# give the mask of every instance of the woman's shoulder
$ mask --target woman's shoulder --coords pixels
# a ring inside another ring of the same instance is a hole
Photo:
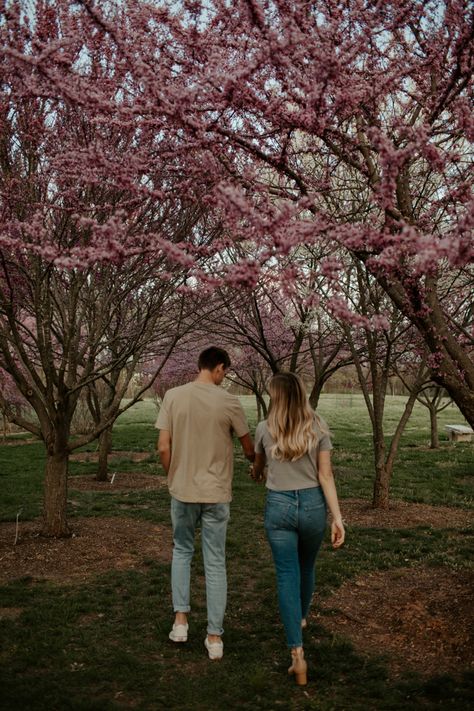
[[[326,421],[319,413],[315,412],[314,415],[314,422],[315,428],[318,434],[330,434],[330,429]]]
[[[267,420],[262,420],[256,425],[255,436],[257,438],[263,438],[268,435],[268,431]]]

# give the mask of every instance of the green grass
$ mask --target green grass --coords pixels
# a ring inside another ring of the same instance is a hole
[[[39,515],[42,500],[45,457],[45,452],[43,444],[39,442],[29,444],[13,444],[6,446],[0,445],[0,520],[14,520],[20,510],[22,519],[29,519]]]
[[[471,507],[473,503],[474,461],[474,443],[451,443],[444,428],[446,424],[466,422],[455,406],[450,406],[439,415],[440,449],[430,450],[430,428],[427,408],[417,403],[402,437],[391,483],[392,498],[421,503]],[[333,434],[333,465],[338,478],[338,487],[341,496],[353,496],[370,499],[373,486],[374,472],[371,425],[362,395],[345,396],[337,395],[327,395],[322,397],[318,411],[327,421]],[[384,422],[387,449],[403,410],[405,398],[395,396],[387,398],[387,402]]]
[[[385,656],[360,657],[342,634],[334,636],[322,625],[314,626],[305,647],[310,664],[310,684],[298,689],[286,676],[288,656],[277,608],[273,566],[263,532],[264,488],[251,483],[242,454],[236,449],[236,472],[228,540],[229,601],[225,624],[225,656],[221,663],[210,664],[203,647],[206,623],[204,578],[199,543],[193,566],[191,633],[189,643],[179,648],[167,640],[171,619],[169,566],[146,558],[138,571],[109,571],[86,582],[63,586],[22,577],[0,588],[0,608],[18,609],[18,617],[0,619],[0,681],[2,709],[97,711],[122,709],[204,711],[236,710],[381,711],[424,710],[460,711],[469,707],[473,691],[473,675],[461,669],[456,677],[442,675],[428,679],[408,672],[395,681],[389,675]],[[419,565],[446,566],[456,570],[472,564],[472,530],[418,528],[409,530],[373,529],[352,526],[346,546],[336,553],[325,544],[318,560],[318,591],[327,598],[344,582],[373,571],[412,566],[414,576]],[[440,429],[443,439],[440,450],[430,452],[428,414],[419,405],[404,436],[392,484],[393,498],[460,507],[472,506],[473,445],[448,443],[441,424],[463,420],[453,412],[443,413]],[[373,480],[369,421],[360,397],[323,396],[319,410],[334,432],[334,460],[341,497],[370,498]],[[20,507],[22,519],[37,517],[41,507],[43,451],[39,444],[0,446],[1,519],[13,522]],[[70,520],[77,516],[124,516],[169,525],[169,498],[165,489],[156,491],[70,492]],[[113,463],[113,471],[145,471],[163,476],[154,453],[157,432],[152,428],[157,409],[150,403],[141,403],[120,418],[113,432],[114,450],[149,451],[149,459],[136,463],[124,458]],[[401,411],[402,399],[394,398],[387,403],[387,430]],[[95,464],[73,462],[70,474],[93,474]],[[251,422],[256,423],[252,398],[242,398]]]

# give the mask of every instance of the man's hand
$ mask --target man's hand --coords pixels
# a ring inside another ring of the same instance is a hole
[[[249,433],[248,433],[243,436],[239,438],[244,454],[244,455],[249,461],[254,462],[255,454],[253,441]]]
[[[267,473],[266,460],[265,454],[257,452],[255,455],[255,459],[253,465],[250,467],[249,472],[250,475],[253,480],[259,483],[265,481],[267,477]]]

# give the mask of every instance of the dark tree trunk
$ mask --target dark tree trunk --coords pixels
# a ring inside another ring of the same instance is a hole
[[[458,375],[458,365],[445,358],[442,365],[443,371],[443,376],[438,372],[433,373],[433,379],[446,390],[457,405],[471,427],[474,427],[474,390]]]
[[[99,437],[99,446],[98,469],[96,477],[97,481],[108,481],[108,455],[110,454],[112,447],[112,428],[109,428],[104,430]]]
[[[309,402],[312,408],[316,411],[319,401],[320,397],[324,384],[322,380],[317,379],[314,384],[310,393],[309,398]]]
[[[264,398],[260,392],[255,391],[255,395],[257,404],[257,413],[258,421],[266,418],[268,410],[267,405]]]
[[[431,404],[429,405],[430,421],[430,448],[435,449],[439,448],[438,420],[437,413],[436,405]]]
[[[389,509],[390,493],[390,488],[391,472],[388,471],[386,465],[381,465],[376,467],[376,473],[373,494],[373,503],[372,501],[373,508],[382,509]]]
[[[467,349],[452,334],[446,317],[441,308],[436,291],[436,278],[427,279],[427,301],[429,308],[424,309],[421,315],[413,308],[413,304],[401,286],[389,281],[383,277],[377,277],[379,282],[400,310],[418,329],[429,351],[436,356],[437,366],[432,373],[433,380],[444,388],[457,405],[471,427],[474,427],[474,364]],[[425,298],[420,297],[421,304]]]
[[[386,509],[389,507],[390,489],[390,485],[395,463],[396,456],[399,448],[401,437],[412,412],[418,393],[421,380],[416,384],[407,401],[401,418],[391,439],[388,456],[385,458],[385,444],[383,434],[382,420],[383,414],[378,418],[376,432],[374,435],[374,445],[376,476],[374,484],[373,503],[374,508]]]
[[[391,472],[388,468],[385,459],[385,441],[382,433],[374,434],[373,440],[374,444],[375,472],[375,477],[373,493],[373,501],[372,503],[374,508],[385,509],[389,508],[390,486]]]
[[[68,460],[69,454],[67,448],[64,447],[51,453],[47,453],[45,472],[43,516],[43,520],[42,535],[50,537],[68,537],[70,533],[67,522],[67,494]]]

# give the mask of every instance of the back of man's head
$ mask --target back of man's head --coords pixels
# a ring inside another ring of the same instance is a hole
[[[218,365],[222,364],[226,370],[229,368],[231,364],[230,358],[227,352],[223,349],[213,346],[211,346],[200,353],[198,360],[198,366],[199,370],[206,370],[213,371]]]

